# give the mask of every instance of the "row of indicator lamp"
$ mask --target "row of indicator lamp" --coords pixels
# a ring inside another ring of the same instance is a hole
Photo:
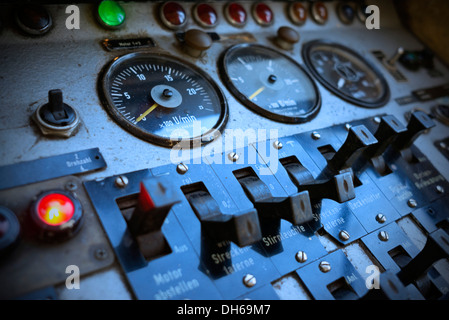
[[[32,35],[39,35],[44,34],[50,30],[52,25],[51,14],[42,6],[34,4],[22,5],[17,9],[15,17],[18,25],[25,33]],[[308,17],[308,11],[315,22],[319,24],[325,24],[328,19],[328,11],[326,5],[322,2],[317,1],[310,4],[309,10],[307,10],[306,4],[302,2],[291,2],[287,10],[289,18],[294,25],[301,25],[305,23]],[[109,29],[118,29],[124,25],[126,18],[126,13],[124,9],[117,1],[106,0],[100,2],[96,8],[96,15],[97,19],[101,25]],[[171,1],[161,3],[159,15],[161,21],[168,29],[179,29],[186,25],[188,18],[187,12],[180,3]],[[194,5],[192,12],[193,17],[197,24],[205,28],[211,28],[216,26],[219,22],[219,15],[212,5],[205,3],[198,3]],[[232,25],[238,27],[242,27],[246,25],[249,16],[243,5],[237,2],[229,2],[224,7],[224,15],[227,21]],[[252,16],[257,23],[262,26],[268,26],[274,23],[274,13],[268,4],[261,2],[257,2],[252,5],[251,10]],[[355,6],[345,2],[341,2],[337,7],[337,13],[340,21],[346,24],[352,23],[356,14],[356,10]],[[365,19],[362,6],[359,6],[358,15],[363,22]]]
[[[83,212],[80,201],[69,192],[59,191],[49,191],[41,194],[31,205],[28,212],[28,216],[21,217],[22,223],[26,225],[26,233],[25,237],[32,237],[46,242],[50,241],[57,242],[67,240],[76,234],[82,226],[83,216]],[[0,206],[0,258],[8,253],[18,244],[22,234],[21,224],[18,218],[11,210],[4,206]]]

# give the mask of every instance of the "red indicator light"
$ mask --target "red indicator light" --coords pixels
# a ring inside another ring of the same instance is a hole
[[[328,13],[327,8],[325,4],[321,2],[315,2],[311,7],[312,18],[319,24],[325,24],[328,18]]]
[[[36,234],[39,238],[47,241],[48,240],[58,239],[58,240],[70,238],[80,229],[83,215],[81,204],[71,193],[60,190],[55,190],[42,193],[33,204],[30,211],[31,217],[36,227]]]
[[[264,3],[258,3],[254,5],[253,10],[253,14],[254,18],[258,24],[267,26],[273,23],[273,20],[274,16],[272,11],[270,7]]]
[[[187,19],[186,13],[184,9],[181,5],[176,2],[167,2],[162,5],[160,14],[162,22],[168,27],[172,29],[176,29],[182,27],[186,23]]]
[[[225,8],[225,15],[227,20],[233,25],[238,26],[242,26],[246,24],[247,18],[247,13],[243,6],[238,3],[234,2],[233,3],[229,3]]]
[[[195,19],[198,23],[199,24],[204,27],[211,27],[215,26],[218,22],[218,17],[216,12],[214,8],[207,4],[202,3],[197,5],[194,8],[193,15]]]
[[[40,219],[45,223],[52,226],[57,226],[63,224],[67,222],[73,217],[75,210],[74,204],[71,199],[64,195],[56,193],[52,193],[43,197],[37,204],[37,212]]]
[[[307,19],[307,11],[305,7],[302,3],[298,2],[295,2],[290,5],[289,10],[289,14],[290,18],[294,24],[301,25],[305,23]]]

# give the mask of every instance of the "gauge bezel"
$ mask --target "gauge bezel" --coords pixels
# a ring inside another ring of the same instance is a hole
[[[377,68],[358,53],[342,45],[331,41],[323,40],[314,40],[304,44],[301,51],[303,59],[307,67],[313,76],[327,89],[342,99],[355,105],[366,108],[379,108],[384,106],[390,101],[390,89],[388,83],[378,68]],[[329,46],[343,50],[361,61],[375,74],[381,83],[381,85],[384,89],[384,93],[380,98],[373,102],[368,102],[357,99],[345,94],[339,90],[332,84],[320,75],[313,66],[310,56],[310,52],[316,45],[324,45]]]
[[[115,57],[114,59],[105,65],[100,75],[98,83],[98,90],[101,102],[111,117],[124,129],[138,138],[163,147],[172,147],[181,142],[189,141],[191,146],[204,145],[215,140],[218,135],[222,132],[228,120],[229,116],[228,104],[222,91],[215,81],[205,72],[198,67],[190,63],[167,54],[143,52],[134,52]],[[220,103],[220,116],[216,124],[209,130],[205,133],[197,137],[172,140],[168,138],[156,135],[133,124],[120,113],[114,104],[108,90],[108,81],[116,68],[128,61],[143,58],[152,58],[163,59],[170,62],[181,65],[182,67],[190,69],[210,84],[214,91]]]
[[[293,59],[290,57],[274,49],[262,45],[256,44],[242,43],[244,44],[238,44],[230,47],[223,52],[219,60],[219,65],[220,75],[227,88],[239,102],[254,112],[271,120],[284,123],[295,124],[304,123],[313,119],[318,113],[321,107],[321,96],[317,86],[313,78],[309,74],[306,69]],[[311,82],[313,88],[316,96],[316,101],[312,109],[304,115],[292,117],[271,112],[264,108],[254,103],[243,94],[240,91],[233,83],[228,74],[228,69],[225,61],[227,56],[234,51],[244,47],[258,47],[268,51],[274,52],[275,54],[279,55],[288,60],[299,68],[307,79]]]

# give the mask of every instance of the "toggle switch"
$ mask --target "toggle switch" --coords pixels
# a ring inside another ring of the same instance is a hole
[[[399,135],[406,131],[406,127],[395,117],[392,115],[382,116],[378,128],[374,134],[374,137],[378,140],[378,144],[370,146],[365,150],[364,155],[367,159],[369,159],[377,171],[381,174],[386,172],[386,166],[384,158],[382,156],[387,149]]]
[[[336,175],[329,179],[315,180],[310,172],[300,164],[295,162],[282,164],[288,173],[290,178],[298,189],[298,192],[308,191],[309,196],[312,201],[318,201],[325,198],[327,199],[331,199],[340,203],[348,201],[355,198],[355,194],[353,180],[351,172],[344,172]]]
[[[61,89],[56,89],[48,91],[48,103],[41,106],[35,111],[34,117],[39,127],[44,135],[53,135],[57,136],[68,137],[72,135],[80,122],[78,114],[75,109],[63,102],[63,95]]]
[[[142,181],[140,184],[140,192],[138,198],[138,203],[130,218],[127,223],[129,231],[133,235],[137,242],[141,252],[147,260],[151,258],[159,256],[163,253],[169,251],[167,248],[168,245],[162,232],[162,226],[165,220],[173,206],[181,201],[181,194],[178,189],[173,187],[170,182],[166,177],[153,177]]]
[[[430,233],[427,239],[426,244],[419,254],[406,265],[402,269],[398,274],[399,279],[406,285],[411,283],[426,271],[432,264],[441,259],[449,257],[449,236],[442,228]]]
[[[392,67],[394,67],[399,59],[400,59],[403,54],[404,54],[405,50],[401,47],[399,47],[396,51],[394,55],[389,59],[387,60],[387,64]]]
[[[267,185],[256,176],[248,176],[238,179],[245,192],[250,200],[254,205],[260,218],[264,219],[277,218],[288,221],[294,225],[298,225],[306,223],[313,220],[313,214],[309,195],[307,191],[303,191],[287,197],[273,197]]]
[[[400,151],[409,148],[419,136],[421,134],[427,130],[435,126],[434,121],[425,113],[421,111],[415,111],[411,113],[411,117],[407,126],[407,130],[401,133],[398,137],[393,144],[396,149]]]
[[[201,30],[195,29],[191,29],[186,31],[184,35],[184,48],[187,54],[195,58],[201,57],[201,54],[212,46],[212,40],[211,36],[207,33]]]
[[[328,162],[328,168],[335,172],[339,172],[343,170],[351,168],[352,166],[362,154],[365,149],[378,143],[377,139],[373,136],[371,132],[363,125],[358,125],[360,126],[351,127],[349,131],[348,135],[345,141],[338,151],[334,155]]]
[[[216,200],[205,190],[197,190],[185,194],[194,212],[200,221],[202,229],[208,237],[217,241],[232,241],[240,247],[244,247],[260,241],[262,237],[256,209],[252,209],[232,214],[228,214],[222,213]]]

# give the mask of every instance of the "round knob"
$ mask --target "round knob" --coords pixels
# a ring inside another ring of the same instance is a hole
[[[277,32],[276,43],[279,47],[283,49],[288,50],[292,49],[293,45],[299,41],[299,33],[293,29],[289,27],[285,26],[279,28]]]
[[[212,44],[212,39],[208,34],[203,31],[196,29],[191,29],[186,32],[184,38],[186,52],[193,57],[199,57],[202,52],[210,48]]]
[[[50,15],[48,11],[43,6],[39,5],[32,4],[28,4],[19,7],[16,12],[16,16],[15,16],[17,24],[21,30],[28,34],[33,35],[40,35],[48,32],[52,25],[52,20]]]

